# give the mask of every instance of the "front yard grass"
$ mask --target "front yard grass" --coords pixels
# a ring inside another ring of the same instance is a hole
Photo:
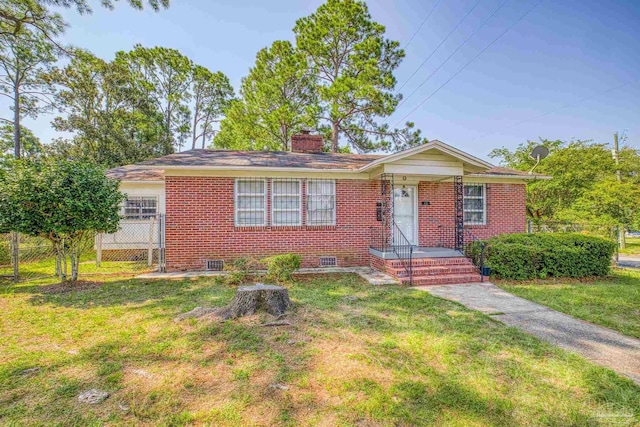
[[[517,282],[497,282],[497,285],[509,292],[524,298],[587,321],[611,328],[629,336],[640,338],[640,271],[628,269],[620,269],[614,271],[610,277],[583,282],[575,280],[557,279],[549,280]]]
[[[631,381],[462,306],[433,297],[427,293],[395,286],[375,287],[350,274],[305,277],[288,289],[295,307],[289,315],[290,327],[263,327],[264,314],[222,323],[204,319],[173,322],[175,316],[199,306],[222,306],[231,300],[235,289],[218,284],[211,278],[173,281],[106,278],[110,281],[96,288],[62,293],[49,293],[36,283],[4,286],[0,302],[0,425],[135,425],[292,426],[305,425],[340,426],[409,426],[432,425],[462,426],[607,425],[607,416],[621,416],[632,425],[640,420],[640,388]],[[78,394],[93,387],[110,392],[110,397],[96,406],[78,403]]]
[[[625,239],[625,248],[619,250],[620,254],[629,255],[640,255],[640,238],[635,237],[633,238],[629,237]]]

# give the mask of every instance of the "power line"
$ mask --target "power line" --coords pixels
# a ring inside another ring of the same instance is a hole
[[[506,4],[508,0],[504,0],[481,24],[440,64],[437,68],[433,70],[431,74],[424,79],[419,86],[415,88],[412,92],[397,105],[396,108],[398,107],[408,100],[412,96],[419,91],[420,88],[440,69],[476,34],[480,29],[482,29],[487,22]]]
[[[565,104],[559,107],[533,117],[522,120],[512,125],[506,127],[505,129],[515,127],[521,124],[536,120],[539,118],[543,117],[561,110],[575,106],[585,101],[596,98],[602,95],[622,88],[630,85],[639,81],[640,81],[640,77],[622,84],[608,88],[595,94],[582,98],[577,101],[571,103]],[[471,141],[473,141],[484,138],[488,136],[493,135],[500,132],[495,132],[482,135],[472,139]]]
[[[444,43],[471,13],[477,6],[481,0],[478,0],[473,6],[454,27],[440,43],[431,52],[427,57],[404,82],[397,90],[396,94],[411,80],[426,63]]]
[[[437,0],[436,2],[421,24],[418,28],[414,33],[410,39],[405,45],[402,49],[405,49],[409,46],[416,36],[418,34],[429,18],[441,1],[442,0]]]
[[[492,41],[476,55],[432,93],[428,96],[422,101],[412,110],[394,125],[394,127],[405,120],[418,109],[427,101],[452,80],[469,65],[473,62],[501,38],[517,24],[526,16],[536,7],[544,0],[538,0],[535,4],[524,13],[517,19],[506,29],[497,37]]]

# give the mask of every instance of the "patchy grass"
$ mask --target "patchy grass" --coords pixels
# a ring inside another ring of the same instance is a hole
[[[519,296],[536,302],[587,321],[602,325],[633,337],[640,338],[640,271],[628,269],[615,270],[611,277],[587,281],[569,280],[565,279],[517,282],[496,282],[500,287]]]
[[[461,426],[602,425],[604,414],[640,417],[640,388],[629,380],[482,315],[419,291],[394,286],[373,288],[354,275],[307,276],[288,289],[295,306],[288,319],[294,326],[269,328],[260,326],[269,316],[260,315],[222,323],[193,319],[177,323],[172,318],[197,306],[223,306],[230,301],[235,290],[206,279],[174,281],[158,281],[111,278],[101,287],[62,293],[44,293],[42,287],[32,283],[5,287],[0,299],[0,425],[136,425],[295,426],[299,425],[346,426],[398,426],[431,425]],[[100,405],[88,406],[77,402],[78,393],[91,388],[107,390],[112,395]],[[276,383],[286,386],[284,390],[269,386]]]
[[[640,255],[640,238],[626,238],[625,241],[625,246],[627,246],[623,249],[619,249],[620,254],[632,255]]]
[[[99,268],[96,264],[94,253],[87,253],[81,257],[79,269],[79,274],[80,278],[85,277],[110,275],[121,276],[128,274],[135,275],[145,272],[153,271],[155,267],[149,267],[145,261],[102,261]],[[29,280],[46,279],[55,275],[55,257],[50,257],[39,260],[30,262],[21,262],[19,266],[20,281]],[[0,266],[0,276],[11,276],[13,273],[13,267],[9,265]],[[68,267],[68,274],[72,273],[70,264]]]

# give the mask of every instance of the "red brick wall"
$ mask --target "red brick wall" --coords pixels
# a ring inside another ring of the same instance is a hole
[[[222,259],[229,260],[240,257],[260,257],[291,252],[303,255],[303,267],[318,267],[320,256],[337,256],[339,266],[366,266],[370,264],[368,249],[371,237],[370,227],[381,226],[376,219],[376,201],[381,200],[379,181],[336,180],[337,225],[317,227],[234,227],[234,178],[178,177],[167,176],[166,182],[166,262],[168,271],[204,269],[206,259]],[[453,239],[454,207],[452,183],[421,182],[418,189],[420,246],[435,246],[447,239]],[[470,227],[479,238],[501,233],[525,231],[525,193],[523,184],[487,184],[487,225]],[[430,206],[421,206],[421,201],[430,201]],[[270,217],[270,197],[268,197],[268,217]],[[303,190],[303,211],[305,205]]]
[[[234,227],[234,178],[186,177],[168,177],[166,179],[166,256],[167,270],[204,269],[206,259],[230,259],[247,256],[259,258],[270,255],[286,253],[297,253],[303,256],[303,267],[319,267],[319,256],[337,256],[338,266],[369,266],[369,255],[370,227],[379,224],[376,220],[376,201],[380,196],[379,182],[362,180],[336,180],[336,226],[308,227],[304,226],[270,227]],[[268,217],[270,217],[270,197],[268,197]],[[303,210],[305,205],[303,189]]]
[[[452,247],[454,240],[454,227],[455,223],[454,212],[454,187],[452,183],[421,182],[418,187],[419,241],[421,246],[439,246]],[[485,225],[469,225],[465,227],[477,238],[485,238],[500,234],[526,232],[526,193],[524,184],[508,184],[486,183],[486,208],[487,216]],[[421,201],[428,201],[429,205],[422,205]]]

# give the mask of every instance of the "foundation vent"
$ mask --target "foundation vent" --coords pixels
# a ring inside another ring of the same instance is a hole
[[[222,271],[224,267],[224,261],[222,260],[206,260],[206,270],[211,271]]]
[[[325,257],[320,257],[320,267],[336,267],[337,265],[337,258],[332,256],[323,256]]]

